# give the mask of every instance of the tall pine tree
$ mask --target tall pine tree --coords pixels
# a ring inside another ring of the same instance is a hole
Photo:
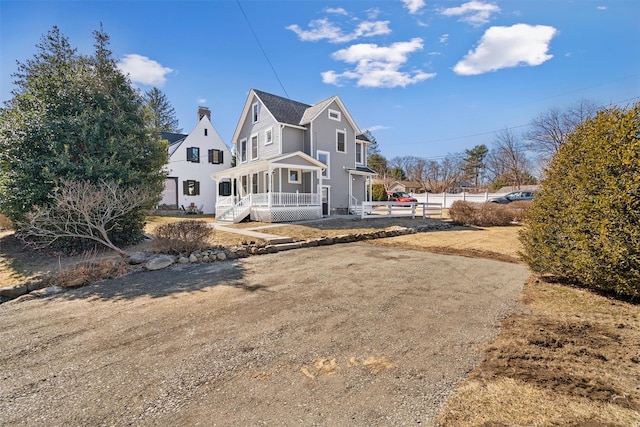
[[[179,128],[179,123],[174,108],[172,107],[165,94],[156,87],[155,87],[145,93],[144,98],[146,113],[146,120],[148,128],[156,132],[164,132],[181,133],[183,129]]]
[[[18,64],[18,72],[14,75],[16,88],[12,93],[13,97],[0,112],[0,205],[3,212],[18,224],[33,205],[44,206],[51,203],[51,196],[61,180],[98,182],[102,180],[118,181],[124,188],[146,187],[159,195],[162,190],[164,176],[162,169],[167,160],[166,146],[155,133],[145,127],[143,102],[128,80],[117,68],[109,47],[109,37],[101,28],[94,32],[95,52],[90,56],[79,55],[55,25],[42,39],[33,58]],[[111,237],[115,242],[124,243],[138,239],[143,231],[145,208],[141,208],[114,226]]]

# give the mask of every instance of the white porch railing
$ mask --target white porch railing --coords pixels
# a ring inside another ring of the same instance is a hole
[[[269,206],[269,198],[271,198],[271,207],[285,207],[308,206],[319,206],[321,203],[321,199],[319,194],[309,193],[287,193],[273,192],[271,193],[263,193],[253,194],[253,198],[252,202],[253,206],[257,206],[264,207]]]
[[[273,192],[271,193],[265,193],[249,194],[240,200],[233,196],[220,197],[216,206],[217,218],[221,221],[236,221],[240,215],[245,216],[251,211],[252,217],[260,209],[260,218],[271,218],[273,211],[278,210],[280,216],[287,219],[286,212],[297,212],[296,208],[308,215],[309,209],[317,207],[321,215],[321,197],[319,194],[307,193],[285,193]],[[295,215],[291,214],[291,220],[302,218],[301,215]]]

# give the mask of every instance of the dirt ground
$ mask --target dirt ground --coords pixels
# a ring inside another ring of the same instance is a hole
[[[371,425],[430,425],[457,383],[481,360],[482,346],[497,333],[499,320],[517,307],[517,298],[529,273],[524,266],[358,243],[298,250],[198,266],[174,267],[163,271],[139,273],[71,291],[52,298],[0,305],[0,361],[3,367],[0,397],[0,425]]]
[[[104,282],[47,299],[0,305],[0,362],[4,368],[0,391],[0,425],[419,425],[468,426],[640,426],[640,306],[614,300],[584,290],[530,278],[518,261],[517,227],[457,228],[351,244],[305,249],[233,261],[140,274]],[[53,259],[22,251],[0,235],[0,281],[20,281],[47,269],[54,270],[83,257]],[[412,226],[412,219],[377,221],[341,221],[272,228],[263,231],[301,239],[395,225]],[[244,238],[219,232],[216,238],[229,245]]]

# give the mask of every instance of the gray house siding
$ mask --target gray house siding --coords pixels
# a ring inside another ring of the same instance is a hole
[[[282,153],[289,153],[299,151],[303,151],[303,136],[304,130],[286,126],[282,130]]]
[[[318,150],[330,152],[330,164],[329,179],[323,180],[323,185],[331,185],[331,209],[344,209],[349,207],[349,186],[344,184],[349,180],[348,168],[355,168],[355,130],[346,118],[344,113],[336,102],[332,102],[314,119],[312,124],[314,141],[313,142],[314,151],[311,155],[316,158]],[[345,137],[345,152],[337,152],[337,131],[343,132]],[[339,111],[340,115],[340,121],[329,119],[329,110]],[[354,194],[361,202],[364,197]]]

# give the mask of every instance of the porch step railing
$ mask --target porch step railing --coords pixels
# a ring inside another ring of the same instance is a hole
[[[217,221],[238,223],[247,216],[250,212],[252,203],[251,202],[251,194],[250,194],[239,200],[237,203],[231,205],[230,207],[226,207],[217,217]]]
[[[358,199],[353,196],[350,196],[349,212],[353,215],[362,215],[362,206],[359,202]]]

